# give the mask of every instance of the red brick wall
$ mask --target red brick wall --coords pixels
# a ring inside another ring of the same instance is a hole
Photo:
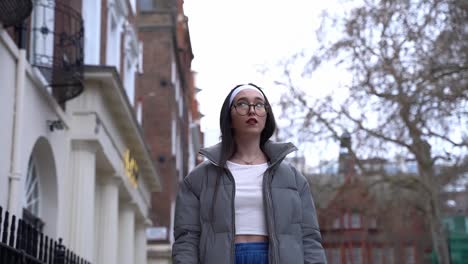
[[[151,217],[155,226],[166,226],[170,236],[171,218],[171,205],[174,201],[178,188],[178,176],[175,156],[172,155],[172,117],[176,118],[177,126],[180,136],[183,169],[181,173],[185,176],[188,172],[188,147],[189,127],[188,118],[191,114],[193,94],[193,83],[191,67],[191,60],[193,56],[191,52],[190,42],[187,42],[188,33],[181,23],[177,23],[173,14],[159,10],[159,12],[141,14],[137,17],[139,37],[143,44],[143,74],[137,75],[137,85],[136,96],[142,103],[143,130],[152,152],[153,158],[161,173],[163,188],[162,192],[153,194]],[[184,102],[182,117],[178,114],[179,109],[175,96],[175,87],[171,82],[171,67],[173,55],[175,57],[177,74],[181,88],[181,98]],[[179,7],[178,11],[183,12]]]
[[[377,204],[374,197],[363,183],[358,180],[352,183],[350,182],[345,183],[337,192],[335,197],[326,208],[318,209],[319,223],[322,234],[323,242],[325,249],[337,248],[341,250],[343,258],[340,263],[346,263],[344,256],[345,251],[350,250],[354,247],[362,247],[362,251],[364,263],[372,263],[372,252],[375,248],[390,247],[394,248],[394,256],[396,263],[403,263],[405,255],[405,247],[410,246],[414,248],[415,263],[424,263],[424,258],[425,250],[429,249],[427,226],[423,217],[414,210],[408,207],[384,206]],[[354,211],[360,214],[360,228],[343,228],[344,216],[347,212],[350,216]],[[341,220],[339,229],[334,229],[332,226],[336,217]],[[370,223],[372,218],[376,219],[377,228],[371,228]]]
[[[137,77],[137,89],[136,94],[142,101],[142,112],[143,128],[145,136],[150,145],[155,163],[159,168],[162,177],[163,191],[159,193],[153,193],[152,202],[151,218],[155,226],[166,226],[169,232],[170,224],[170,217],[171,203],[174,198],[177,185],[177,177],[175,167],[175,160],[172,155],[171,128],[173,114],[176,110],[175,97],[175,93],[171,83],[171,56],[173,45],[172,34],[168,27],[152,31],[140,31],[139,35],[144,47],[143,66],[144,73]]]

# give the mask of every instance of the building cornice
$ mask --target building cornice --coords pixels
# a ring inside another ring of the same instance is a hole
[[[143,177],[147,183],[150,191],[155,192],[161,191],[161,175],[158,170],[153,161],[152,156],[144,137],[141,127],[138,122],[134,113],[134,110],[130,103],[125,91],[119,75],[115,67],[111,66],[85,66],[85,72],[84,76],[86,81],[97,81],[103,84],[101,92],[104,98],[108,101],[111,112],[115,114],[114,118],[118,117],[117,123],[119,124],[121,131],[127,142],[127,146],[132,150],[134,156],[137,161],[142,172]]]

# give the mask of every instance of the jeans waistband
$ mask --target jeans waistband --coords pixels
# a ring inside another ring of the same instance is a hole
[[[248,242],[244,243],[237,243],[235,244],[235,248],[236,252],[251,251],[268,251],[268,247],[269,243],[267,242]]]

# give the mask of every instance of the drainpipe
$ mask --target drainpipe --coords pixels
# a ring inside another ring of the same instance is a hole
[[[13,124],[11,154],[10,173],[9,177],[8,200],[8,210],[13,214],[20,216],[19,194],[21,178],[20,165],[20,156],[21,144],[20,135],[22,131],[22,116],[24,92],[25,80],[25,75],[26,52],[24,49],[20,49],[19,52],[16,74],[16,83],[14,107],[13,120]]]

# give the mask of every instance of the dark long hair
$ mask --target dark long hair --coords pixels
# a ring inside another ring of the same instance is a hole
[[[231,108],[230,98],[235,89],[246,84],[239,84],[233,88],[226,97],[221,108],[220,117],[221,143],[221,157],[217,162],[219,166],[218,170],[212,202],[211,215],[210,217],[213,222],[214,219],[214,210],[220,179],[224,171],[227,160],[233,156],[236,150],[236,145],[234,139],[234,131],[232,127]],[[247,84],[256,88],[262,93],[264,97],[267,114],[265,126],[261,133],[260,142],[260,148],[264,153],[264,146],[274,133],[276,128],[276,122],[269,102],[266,96],[260,87],[252,83]]]

